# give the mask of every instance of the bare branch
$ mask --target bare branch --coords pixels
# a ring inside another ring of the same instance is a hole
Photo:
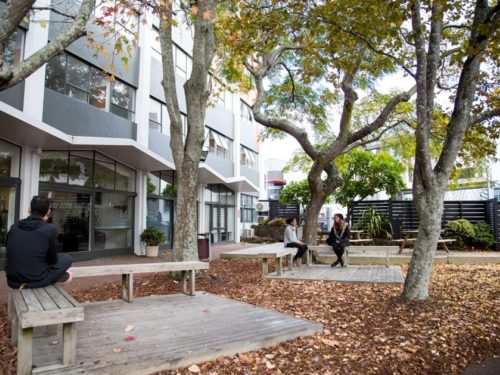
[[[288,74],[290,78],[292,85],[292,96],[289,101],[291,103],[293,103],[295,100],[295,83],[293,75],[291,71],[287,66],[285,63],[282,62],[278,64],[281,65],[284,67]]]

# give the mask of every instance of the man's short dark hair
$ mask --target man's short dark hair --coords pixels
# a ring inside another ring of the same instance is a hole
[[[44,196],[40,196],[38,195],[33,197],[30,203],[30,205],[31,213],[43,217],[48,213],[50,206],[50,202],[48,198]]]
[[[293,220],[295,220],[295,217],[290,217],[286,219],[286,223],[290,225],[292,224]]]

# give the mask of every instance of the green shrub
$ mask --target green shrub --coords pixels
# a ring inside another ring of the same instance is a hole
[[[476,246],[483,248],[487,248],[495,244],[496,242],[491,232],[491,228],[487,223],[483,222],[479,222],[473,225],[474,231],[474,236],[471,242]]]
[[[445,238],[456,239],[456,246],[462,246],[467,243],[471,243],[473,238],[475,234],[473,225],[466,219],[459,219],[457,220],[451,221],[446,224],[444,231]]]
[[[282,217],[278,217],[274,218],[267,223],[267,225],[276,226],[286,226],[286,219]]]
[[[380,239],[385,239],[390,240],[393,238],[392,234],[393,232],[391,224],[387,218],[387,217],[379,213],[372,207],[371,207],[364,211],[360,220],[355,224],[354,229],[363,230],[367,232],[369,238]]]
[[[155,227],[148,227],[141,233],[140,237],[141,241],[145,242],[147,246],[158,246],[161,244],[165,242],[166,238],[164,232]]]

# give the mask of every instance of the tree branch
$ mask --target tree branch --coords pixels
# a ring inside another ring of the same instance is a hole
[[[6,5],[0,11],[0,44],[4,44],[15,31],[35,2],[35,0],[16,0],[14,1],[10,0],[6,1]]]
[[[380,140],[383,135],[388,131],[401,124],[405,124],[410,125],[406,120],[401,120],[383,129],[382,130],[378,135],[369,139],[363,140],[359,140],[350,144],[349,145],[342,153],[341,155],[347,153],[355,148],[365,146]]]
[[[369,124],[357,131],[351,134],[348,139],[348,144],[356,142],[367,136],[382,127],[397,105],[400,103],[409,101],[412,96],[416,93],[416,85],[408,91],[395,96],[387,103],[378,116],[373,122]]]
[[[469,128],[474,125],[486,121],[495,117],[499,117],[500,115],[500,108],[496,108],[479,114],[471,119],[470,123],[468,127]]]
[[[83,0],[73,23],[68,30],[59,35],[54,39],[25,60],[19,64],[0,73],[0,90],[4,90],[15,85],[23,80],[52,58],[57,55],[63,52],[66,47],[79,38],[86,34],[86,26],[94,7],[94,0]]]
[[[293,75],[289,68],[287,67],[285,63],[281,62],[278,64],[281,65],[285,68],[290,78],[292,85],[292,96],[289,101],[291,103],[293,103],[295,100],[295,84]]]

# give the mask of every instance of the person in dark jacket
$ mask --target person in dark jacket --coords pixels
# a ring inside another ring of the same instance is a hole
[[[344,267],[343,255],[346,247],[349,245],[350,233],[349,225],[345,222],[342,214],[338,213],[334,215],[334,223],[328,238],[327,243],[332,246],[335,253],[338,259],[330,265],[334,267],[340,263],[341,267]]]
[[[7,252],[6,273],[8,285],[13,288],[25,287],[30,288],[37,288],[46,286],[56,282],[69,283],[72,278],[71,272],[67,272],[72,262],[70,255],[58,255],[59,248],[56,228],[46,221],[50,218],[50,201],[44,196],[34,196],[31,201],[29,210],[30,216],[14,224],[8,232],[6,243]]]

